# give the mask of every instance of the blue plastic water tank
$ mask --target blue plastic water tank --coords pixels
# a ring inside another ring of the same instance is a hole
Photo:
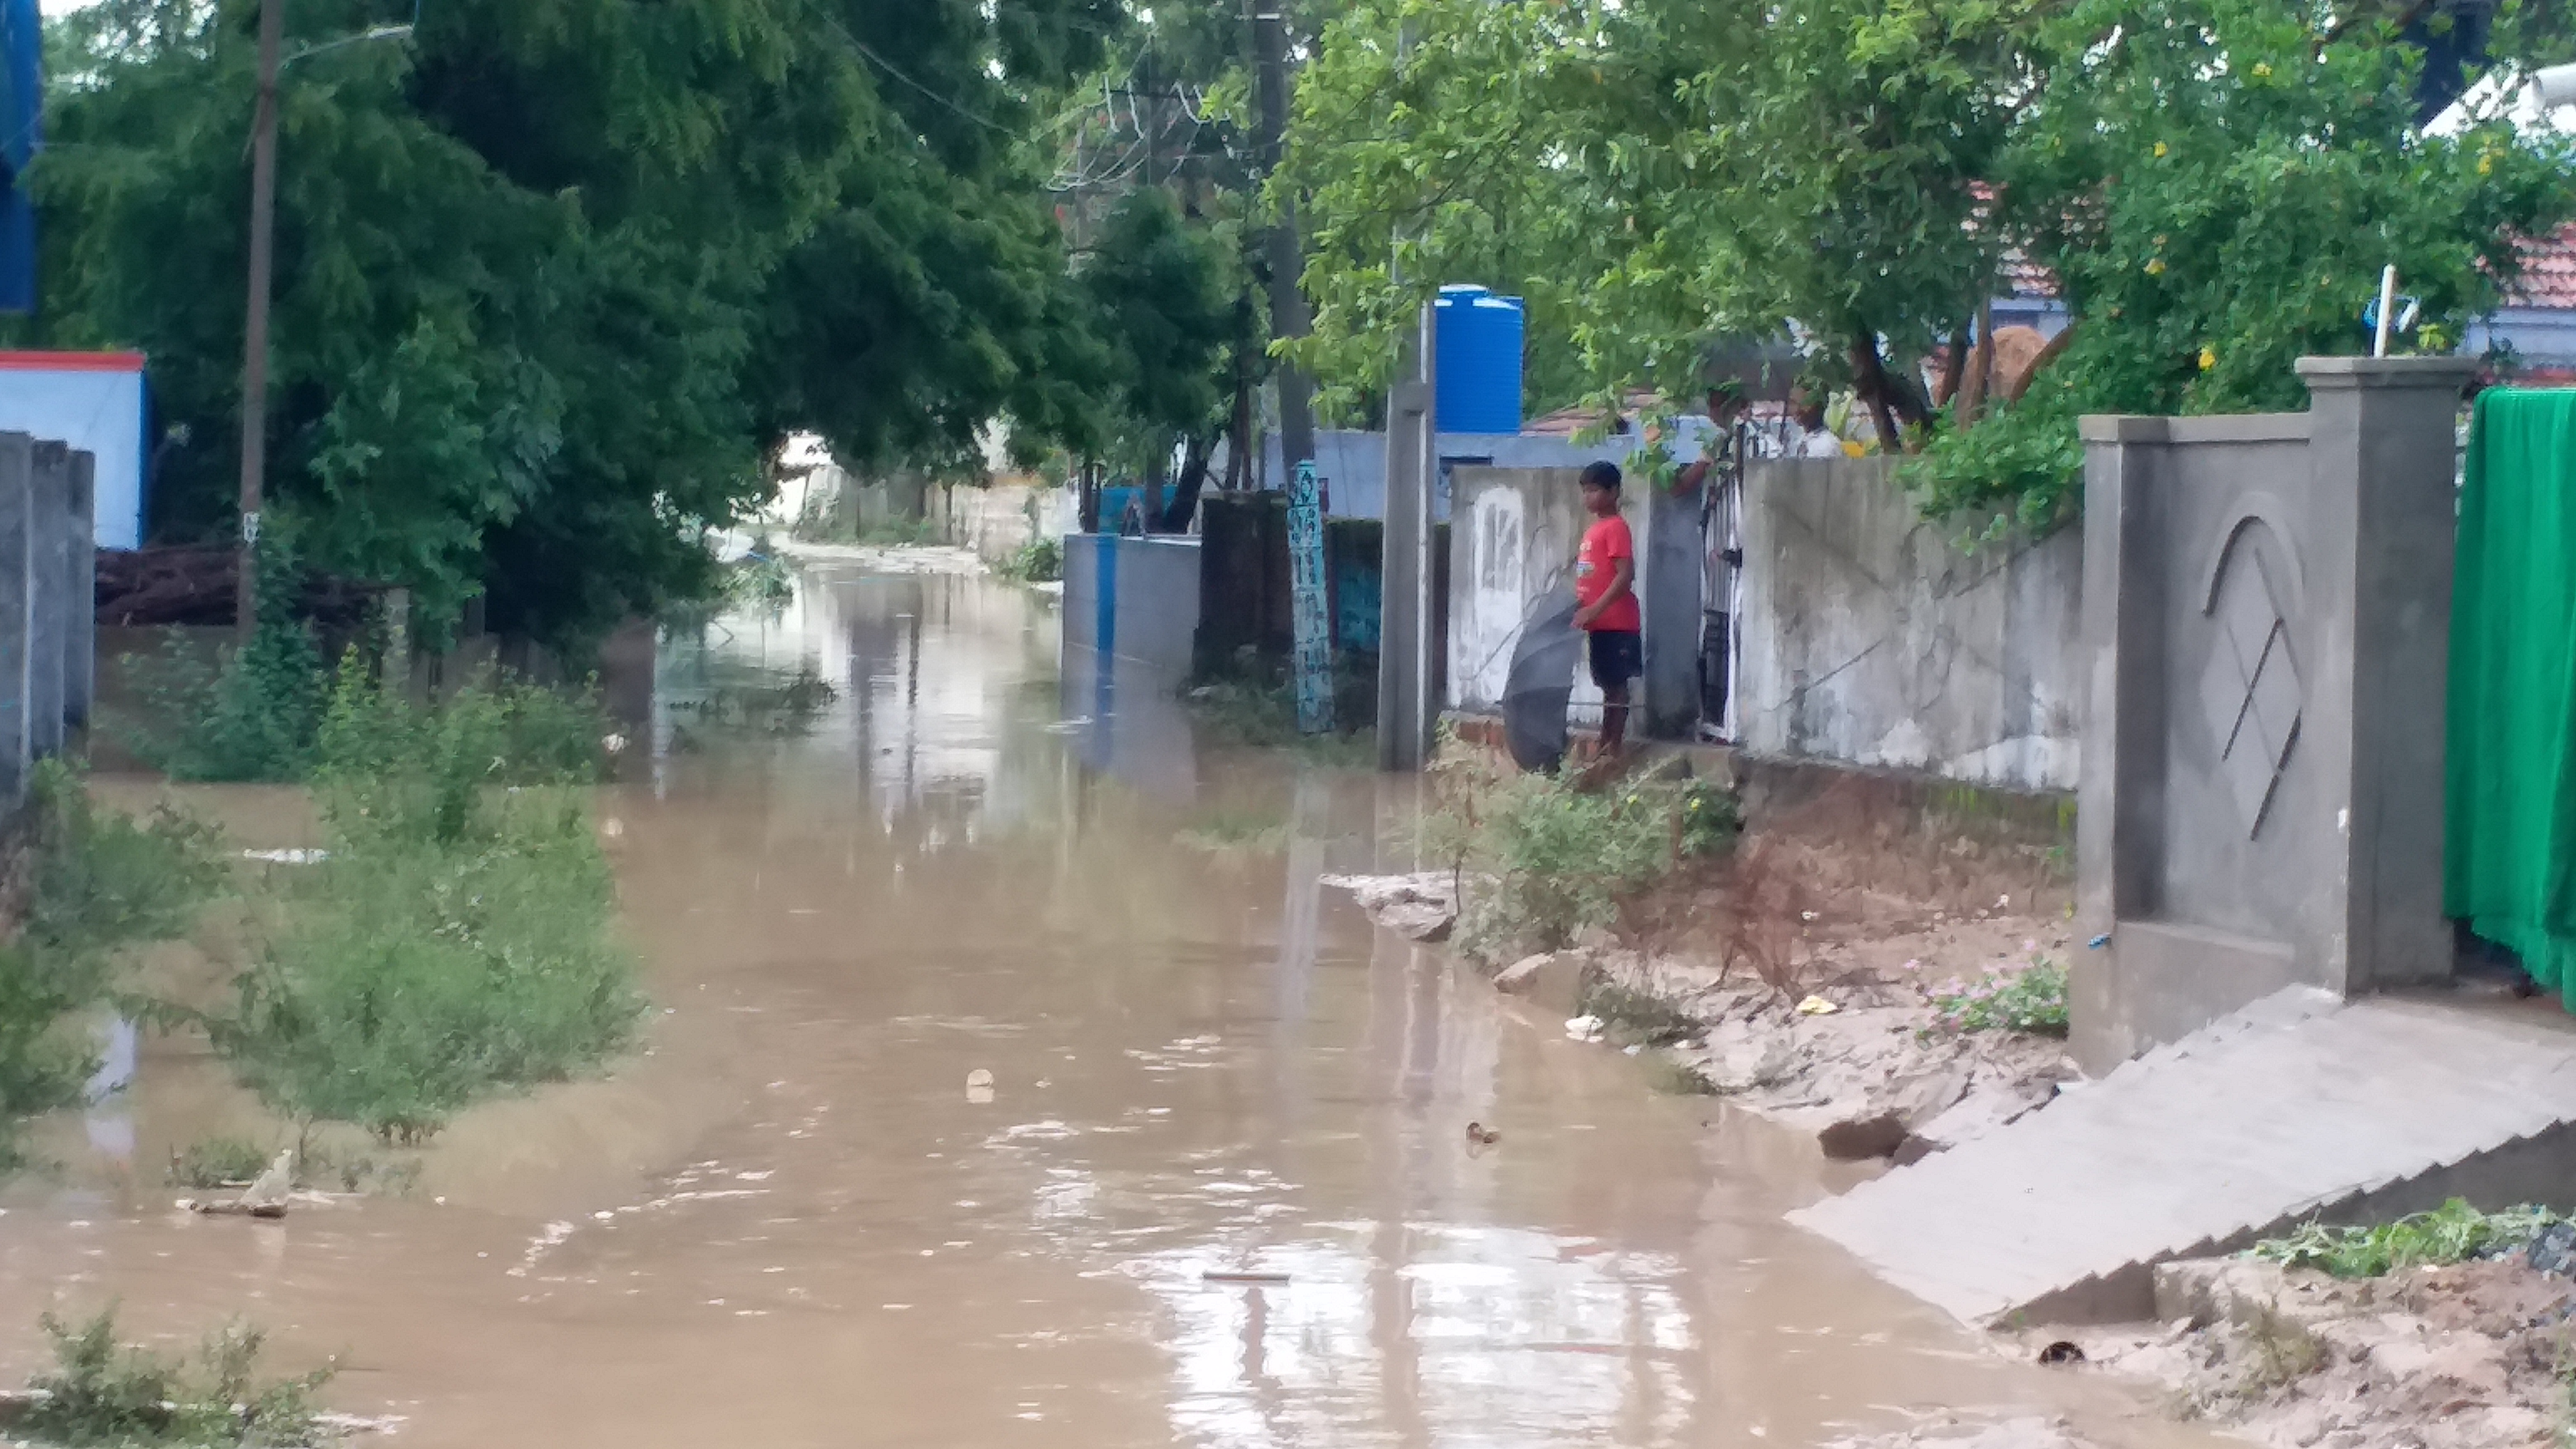
[[[1441,433],[1516,434],[1521,430],[1525,316],[1523,299],[1496,296],[1486,287],[1464,284],[1443,285],[1435,304],[1435,429]]]

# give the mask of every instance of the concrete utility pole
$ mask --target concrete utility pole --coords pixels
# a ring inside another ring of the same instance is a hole
[[[1437,704],[1430,697],[1432,634],[1431,579],[1432,493],[1438,470],[1435,410],[1435,312],[1428,302],[1421,307],[1414,336],[1400,349],[1396,381],[1390,389],[1387,423],[1386,505],[1383,532],[1378,731],[1380,769],[1394,772],[1419,771],[1427,762]]]
[[[269,320],[272,283],[279,75],[281,60],[284,0],[261,0],[258,37],[258,93],[254,120],[248,285],[239,492],[241,539],[237,596],[237,630],[246,641],[257,629],[257,548],[263,499]]]
[[[1380,660],[1377,732],[1381,770],[1414,773],[1426,764],[1437,705],[1430,699],[1431,625],[1430,588],[1431,494],[1438,470],[1434,399],[1435,311],[1428,301],[1420,309],[1413,337],[1401,341],[1388,399],[1385,513],[1382,536]],[[1409,27],[1399,33],[1399,64],[1410,54],[1414,37]],[[1401,285],[1400,262],[1390,266],[1391,279]]]
[[[1254,31],[1258,89],[1258,158],[1264,179],[1274,174],[1284,159],[1284,138],[1290,102],[1286,0],[1246,0]],[[1312,330],[1308,308],[1302,294],[1302,246],[1294,197],[1279,197],[1277,214],[1264,239],[1272,336],[1279,339],[1303,338]],[[1283,466],[1287,478],[1294,479],[1297,464],[1314,458],[1313,384],[1301,368],[1283,362],[1275,372]]]

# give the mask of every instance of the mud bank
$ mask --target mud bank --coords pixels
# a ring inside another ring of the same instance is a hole
[[[1847,938],[1811,919],[1795,978],[1776,984],[1682,946],[1652,953],[1600,942],[1524,958],[1492,973],[1497,988],[1567,1015],[1573,1033],[1668,1056],[1681,1083],[1808,1134],[1830,1158],[1914,1160],[2010,1123],[2043,1107],[2077,1076],[2059,1037],[2004,1030],[1957,1030],[1934,998],[1990,976],[2008,975],[2068,946],[2064,921],[1989,909],[1954,920],[1937,910],[1917,929]],[[1444,941],[1457,917],[1456,882],[1447,873],[1331,878],[1375,923],[1415,941]]]
[[[2569,1366],[2576,1361],[2576,1281],[2516,1256],[2405,1269],[2377,1278],[2349,1280],[2245,1258],[2190,1260],[2163,1265],[2155,1272],[2159,1325],[2104,1329],[2071,1335],[2094,1370],[2145,1379],[2164,1386],[2178,1415],[2217,1424],[2275,1449],[2489,1449],[2562,1443],[2571,1418]]]

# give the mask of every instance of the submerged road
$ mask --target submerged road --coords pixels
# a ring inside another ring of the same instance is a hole
[[[257,1120],[197,1048],[146,1037],[130,1093],[44,1136],[70,1176],[0,1197],[0,1381],[37,1368],[36,1313],[122,1301],[130,1330],[189,1339],[234,1314],[272,1328],[280,1370],[342,1354],[333,1407],[402,1416],[400,1449],[524,1446],[1334,1446],[1811,1445],[1942,1421],[2064,1415],[2100,1444],[2208,1443],[2157,1425],[2140,1390],[2006,1362],[1778,1215],[1838,1185],[1801,1145],[1705,1100],[1656,1095],[1629,1058],[1579,1044],[1431,951],[1376,934],[1316,876],[1378,865],[1405,784],[1199,750],[1161,692],[1058,675],[1054,618],[1032,594],[985,579],[817,568],[778,619],[738,618],[660,648],[649,715],[599,813],[657,1015],[643,1054],[613,1076],[475,1110],[440,1138],[413,1193],[261,1223],[174,1214],[158,1174],[171,1146]],[[273,791],[194,795],[242,836],[298,828]],[[833,686],[801,719],[772,705],[799,673]],[[1500,1129],[1490,1148],[1467,1142],[1471,1119]]]

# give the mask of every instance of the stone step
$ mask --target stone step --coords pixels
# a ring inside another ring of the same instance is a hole
[[[2019,1317],[2097,1318],[2145,1314],[2153,1263],[2237,1244],[2309,1217],[2380,1200],[2403,1203],[2414,1186],[2477,1196],[2480,1183],[2530,1196],[2529,1162],[2499,1153],[2576,1121],[2576,1031],[2435,1004],[2378,999],[2349,1003],[2304,987],[2278,994],[2067,1093],[2043,1111],[1793,1214],[1791,1220],[1846,1246],[1879,1274],[1973,1324]],[[2544,1175],[2559,1198],[2576,1195],[2576,1153]]]

